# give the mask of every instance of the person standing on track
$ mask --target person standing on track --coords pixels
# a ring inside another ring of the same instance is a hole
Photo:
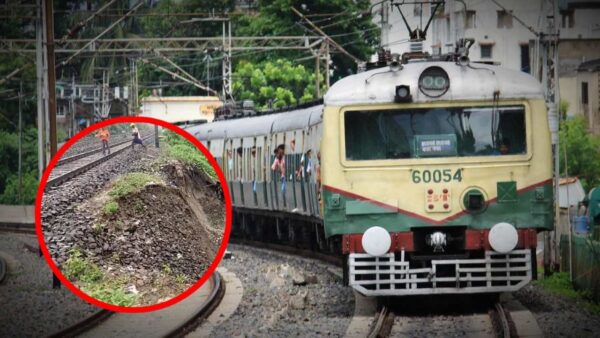
[[[110,153],[110,149],[109,145],[110,133],[107,128],[103,127],[96,133],[96,137],[100,139],[102,144],[102,152],[105,156],[107,151],[109,155]]]
[[[135,144],[139,144],[140,145],[145,149],[146,149],[146,147],[143,143],[140,133],[137,127],[136,127],[134,123],[131,123],[130,125],[131,127],[133,139],[132,144],[132,149],[135,149]]]

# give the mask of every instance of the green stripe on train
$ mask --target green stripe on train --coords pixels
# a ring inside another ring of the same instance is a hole
[[[546,230],[552,230],[554,221],[553,204],[553,191],[552,184],[550,183],[530,190],[518,193],[516,199],[489,203],[485,211],[475,214],[463,214],[442,223],[430,221],[413,214],[388,208],[369,201],[364,201],[329,190],[325,187],[322,192],[325,205],[324,223],[326,236],[353,233],[362,233],[370,227],[377,225],[383,227],[391,232],[409,231],[411,227],[444,226],[466,226],[472,229],[487,229],[499,222],[508,222],[519,228],[538,228]]]

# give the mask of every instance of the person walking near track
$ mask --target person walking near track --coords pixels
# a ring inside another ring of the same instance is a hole
[[[109,145],[110,133],[107,128],[103,127],[96,133],[96,137],[100,139],[102,144],[102,152],[105,156],[107,151],[109,155],[110,153],[110,149]]]
[[[145,149],[146,149],[146,147],[143,143],[140,133],[138,129],[135,125],[134,123],[131,123],[132,136],[134,137],[132,143],[132,149],[135,149],[135,144],[139,144],[140,145]]]

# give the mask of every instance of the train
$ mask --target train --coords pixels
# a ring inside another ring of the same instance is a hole
[[[222,168],[227,180],[234,210],[233,235],[281,243],[294,243],[319,251],[338,254],[343,258],[344,282],[365,296],[390,296],[511,292],[522,288],[536,276],[537,233],[553,230],[554,220],[553,206],[552,149],[544,92],[539,82],[528,74],[494,65],[472,63],[463,55],[441,59],[427,58],[399,60],[343,78],[331,86],[321,102],[257,114],[232,114],[227,118],[193,127],[188,130],[207,147]]]

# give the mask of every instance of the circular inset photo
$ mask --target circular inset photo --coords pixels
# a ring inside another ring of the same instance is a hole
[[[123,117],[104,121],[85,129],[63,145],[50,163],[42,178],[36,201],[36,223],[40,246],[50,266],[63,284],[85,300],[109,310],[123,312],[141,312],[157,310],[176,303],[195,292],[214,272],[225,252],[231,225],[231,203],[224,177],[215,160],[203,145],[182,129],[156,119],[140,117]]]

